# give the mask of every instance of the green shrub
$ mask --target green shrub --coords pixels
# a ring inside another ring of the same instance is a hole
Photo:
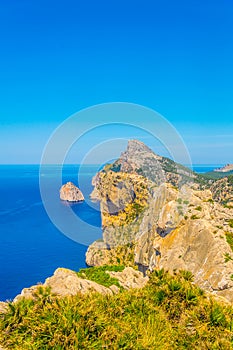
[[[227,242],[230,246],[233,252],[233,233],[229,232],[226,232],[226,238]]]
[[[195,206],[195,210],[200,211],[202,211],[202,207],[200,205],[196,207]]]
[[[191,214],[191,219],[194,220],[199,219],[199,217],[197,215],[193,214],[192,216]]]
[[[77,273],[78,276],[95,282],[100,284],[106,287],[109,287],[114,284],[120,288],[121,287],[117,279],[110,276],[106,271],[123,271],[124,267],[125,266],[119,265],[120,266],[112,265],[114,266],[108,265],[102,265],[104,266],[85,268],[87,269],[80,269]]]
[[[229,262],[227,261],[233,260],[229,253],[226,253],[224,254],[225,258],[225,262]]]

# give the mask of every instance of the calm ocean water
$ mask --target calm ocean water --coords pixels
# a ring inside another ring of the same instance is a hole
[[[52,275],[54,271],[57,267],[65,267],[76,270],[85,266],[85,254],[87,246],[75,242],[68,238],[57,229],[50,220],[43,206],[40,194],[39,185],[39,165],[0,165],[0,247],[1,251],[0,256],[0,300],[13,299],[24,287],[28,287],[39,282],[44,282],[45,278]],[[84,221],[96,228],[101,238],[101,227],[100,214],[98,208],[98,204],[90,204],[88,197],[92,190],[91,181],[92,177],[99,168],[95,166],[86,166],[82,168],[82,190],[87,200],[83,203],[72,204],[72,210]],[[63,183],[67,181],[72,181],[77,184],[77,179],[78,167],[68,165],[63,167]],[[197,172],[207,172],[220,165],[195,165],[194,168]],[[60,201],[58,196],[58,200],[61,210],[66,210],[66,205]],[[83,232],[83,227],[81,235],[88,235],[90,232]],[[52,166],[50,174],[53,173]],[[77,226],[77,231],[81,229]],[[85,230],[88,231],[88,225]],[[93,240],[97,239],[96,235]]]
[[[0,300],[12,299],[25,287],[44,281],[47,277],[53,274],[54,270],[58,267],[65,267],[76,270],[85,266],[85,258],[86,246],[75,242],[63,235],[53,224],[50,220],[43,206],[40,194],[39,185],[39,166],[35,165],[21,165],[11,166],[0,165],[0,172],[0,272]],[[83,220],[96,227],[101,238],[101,224],[99,211],[85,203],[72,204],[72,208]],[[91,180],[96,171],[96,167],[89,166],[85,166],[83,171],[82,182],[84,195],[88,203],[88,197],[92,189]],[[63,170],[63,184],[67,181],[72,181],[77,184],[77,167],[73,166],[65,166]],[[60,201],[58,194],[57,199],[62,210],[66,210],[67,204]],[[98,204],[95,203],[96,209],[98,209]],[[88,234],[82,231],[82,235]],[[54,173],[52,168],[50,174]],[[59,195],[59,188],[56,190]]]

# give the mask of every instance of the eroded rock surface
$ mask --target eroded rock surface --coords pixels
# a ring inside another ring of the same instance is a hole
[[[117,271],[119,272],[112,271],[106,272],[112,277],[117,278],[121,286],[125,289],[137,288],[141,288],[145,286],[149,279],[147,276],[143,276],[141,272],[134,269],[130,267],[126,267],[123,271]]]
[[[54,275],[46,279],[45,283],[41,286],[51,288],[51,293],[61,297],[72,295],[75,295],[80,292],[82,294],[90,292],[97,292],[103,294],[113,294],[112,290],[99,284],[95,282],[80,278],[74,271],[68,269],[62,268],[58,268],[54,273]],[[29,288],[23,289],[20,295],[16,296],[13,302],[19,301],[22,297],[29,298],[33,298],[38,289],[41,285],[36,285]]]
[[[72,202],[76,202],[83,201],[84,199],[84,197],[80,189],[71,182],[68,182],[62,186],[60,190],[60,199],[63,200]]]
[[[103,228],[103,241],[99,247],[95,243],[89,247],[86,256],[87,263],[91,265],[99,265],[103,263],[109,263],[115,254],[118,245],[134,245],[133,261],[144,269],[151,269],[164,268],[172,273],[174,269],[190,270],[194,275],[195,282],[204,289],[233,302],[233,253],[227,241],[227,234],[233,234],[232,222],[233,216],[233,209],[229,206],[220,205],[221,199],[216,201],[216,196],[223,187],[221,183],[227,180],[219,180],[220,186],[215,182],[216,188],[210,181],[209,188],[192,184],[189,180],[178,187],[174,185],[174,179],[170,181],[174,164],[159,156],[150,154],[153,152],[140,142],[130,141],[127,149],[115,163],[99,173],[95,180],[95,190],[100,200]],[[154,169],[148,176],[147,171],[154,163],[156,172],[161,167],[164,173],[165,182],[159,183],[158,176],[154,176]],[[175,174],[178,180],[182,175],[189,176],[182,167]],[[109,200],[115,204],[118,209],[113,212],[109,211],[108,202]],[[133,188],[134,196],[129,196]]]

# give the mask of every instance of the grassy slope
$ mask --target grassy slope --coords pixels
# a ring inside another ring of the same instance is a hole
[[[187,272],[182,272],[173,277],[162,270],[153,273],[147,286],[140,290],[123,291],[116,295],[110,296],[104,296],[97,294],[80,295],[58,299],[50,295],[49,291],[42,290],[35,301],[29,300],[23,300],[15,304],[10,304],[8,313],[0,316],[0,342],[3,346],[7,346],[11,349],[107,349],[167,349],[231,349],[233,345],[233,323],[232,319],[233,309],[229,306],[225,306],[208,299],[200,289],[191,283],[192,275]]]

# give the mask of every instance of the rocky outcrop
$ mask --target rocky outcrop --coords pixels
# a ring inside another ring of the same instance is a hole
[[[148,147],[144,143],[137,140],[129,140],[128,145],[126,151],[122,153],[118,160],[112,165],[112,169],[118,170],[122,172],[139,174],[159,185],[165,182],[168,182],[174,185],[179,186],[183,182],[191,181],[192,182],[195,177],[195,174],[187,168],[181,165],[176,163],[168,158],[162,157],[156,154]]]
[[[72,202],[76,202],[83,201],[84,199],[84,197],[80,189],[71,182],[68,182],[62,186],[60,190],[60,199],[63,200]]]
[[[148,276],[144,276],[141,272],[134,269],[130,267],[126,267],[123,271],[117,271],[119,272],[111,271],[107,272],[110,276],[118,279],[120,285],[125,289],[137,288],[141,288],[145,286],[149,279],[149,277]]]
[[[58,268],[51,277],[47,278],[44,284],[32,286],[32,287],[23,289],[21,293],[17,296],[15,298],[13,302],[16,302],[24,298],[32,299],[37,297],[41,287],[45,288],[49,288],[49,293],[54,296],[58,297],[73,296],[79,293],[85,294],[88,293],[100,293],[104,295],[111,295],[119,292],[119,288],[115,285],[113,285],[108,288],[104,286],[93,281],[78,277],[74,271],[68,269],[62,268]],[[105,271],[110,274],[110,276],[114,277],[118,279],[120,284],[124,289],[135,288],[141,288],[148,282],[148,277],[144,277],[142,273],[130,267],[129,267],[120,272]],[[0,312],[4,313],[7,307],[7,303],[2,303],[2,307],[0,304]]]
[[[79,292],[83,294],[90,292],[97,292],[103,294],[113,294],[112,290],[101,285],[95,282],[80,278],[74,271],[68,269],[62,268],[58,268],[54,273],[54,275],[46,279],[45,283],[41,286],[45,287],[49,287],[51,289],[51,293],[57,296],[63,297],[71,295],[70,296],[78,294]],[[16,302],[22,298],[33,298],[41,285],[36,285],[29,288],[26,288],[22,290],[21,294],[15,297],[14,302]]]
[[[79,291],[83,294],[89,292],[97,292],[103,294],[112,294],[111,290],[95,282],[80,278],[79,278],[75,272],[68,269],[58,268],[54,273],[52,277],[47,278],[44,284],[45,287],[50,287],[52,292],[57,295],[61,296],[72,295],[76,295]]]

